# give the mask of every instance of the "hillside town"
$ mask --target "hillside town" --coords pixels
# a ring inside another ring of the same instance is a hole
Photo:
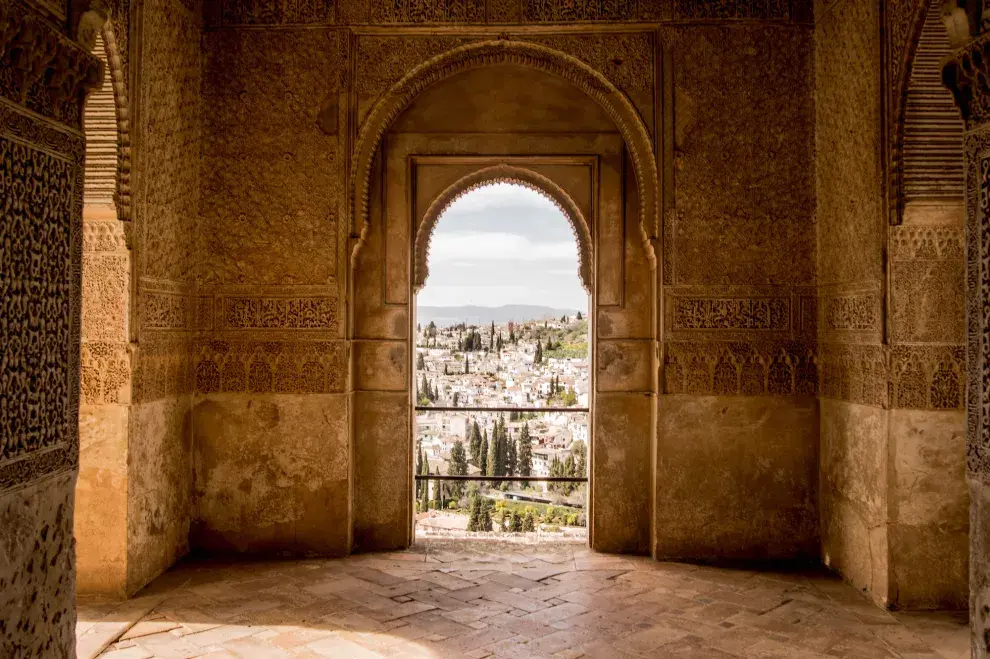
[[[417,328],[416,382],[418,411],[417,420],[416,473],[482,476],[585,477],[587,472],[588,414],[582,411],[568,412],[560,408],[587,408],[589,399],[588,320],[579,312],[557,318],[477,326],[460,323],[441,327],[432,322]],[[471,522],[490,513],[488,508],[502,512],[502,530],[526,527],[526,511],[533,517],[535,527],[546,520],[545,506],[568,512],[558,521],[579,526],[583,519],[585,485],[535,482],[443,484],[431,481],[416,488],[420,514],[436,509],[461,512]],[[524,411],[460,411],[456,408],[528,408]],[[524,502],[517,515],[511,501]],[[474,530],[490,530],[486,522]]]

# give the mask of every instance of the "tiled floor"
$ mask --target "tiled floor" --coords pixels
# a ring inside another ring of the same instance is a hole
[[[671,657],[677,659],[787,658],[908,659],[961,659],[969,656],[965,617],[949,614],[891,614],[878,609],[848,585],[823,573],[775,573],[702,567],[596,554],[579,545],[535,546],[490,542],[429,540],[406,552],[354,556],[347,559],[252,563],[184,563],[157,580],[138,597],[119,605],[81,598],[79,605],[79,656],[109,659],[186,658],[294,658],[461,657],[482,658]]]

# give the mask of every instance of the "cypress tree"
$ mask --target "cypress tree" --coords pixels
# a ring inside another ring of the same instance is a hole
[[[532,449],[531,438],[528,427],[528,423],[525,423],[520,434],[519,443],[517,453],[517,471],[520,476],[532,476]]]
[[[480,468],[483,462],[482,453],[482,437],[476,418],[471,427],[469,444],[472,464]]]
[[[448,475],[467,475],[468,466],[466,453],[462,442],[456,440],[451,451],[451,459],[448,468]],[[451,485],[451,493],[458,497],[462,496],[464,487],[462,483],[454,482]]]
[[[467,353],[465,353],[465,361],[464,374],[469,374],[470,372],[470,366],[469,357]]]
[[[538,365],[542,364],[543,360],[543,350],[542,345],[540,340],[538,338],[536,350],[533,361],[534,365]]]
[[[482,475],[491,475],[488,470],[488,458],[489,446],[487,429],[484,429],[482,436],[482,440],[479,453],[480,457],[480,461],[479,468]]]
[[[517,470],[518,454],[517,442],[513,439],[509,439],[508,442],[506,475],[512,476],[516,474]]]
[[[493,429],[487,457],[487,470],[486,475],[493,476],[499,475],[498,470],[499,453],[498,452],[499,439],[498,424],[496,423]]]

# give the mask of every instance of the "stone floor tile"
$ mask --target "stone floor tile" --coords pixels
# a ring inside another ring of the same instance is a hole
[[[646,558],[601,556],[581,547],[544,547],[478,542],[427,541],[406,552],[360,555],[344,559],[246,563],[185,562],[158,579],[139,597],[124,603],[80,596],[77,640],[81,658],[102,654],[113,659],[201,658],[346,659],[544,658],[573,659],[577,657],[707,659],[962,659],[968,656],[968,631],[965,614],[889,614],[841,581],[819,571],[777,573],[654,562]]]

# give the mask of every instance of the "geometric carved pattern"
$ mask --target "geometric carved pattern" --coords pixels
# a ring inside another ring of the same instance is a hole
[[[825,297],[824,306],[824,312],[825,324],[828,330],[878,330],[880,326],[880,301],[879,294],[870,292],[841,295],[830,295]]]
[[[134,370],[133,401],[138,402],[146,402],[186,395],[192,393],[192,381],[189,367],[191,342],[180,337],[172,340],[164,340],[140,344]]]
[[[791,0],[675,0],[675,17],[679,19],[687,18],[702,19],[774,19],[785,20],[791,18]]]
[[[234,25],[329,24],[334,22],[334,0],[222,0],[206,10],[220,15],[210,16],[209,23],[212,27]]]
[[[486,0],[387,0],[372,2],[372,23],[408,23],[485,22]]]
[[[72,254],[71,238],[77,168],[71,162],[0,136],[0,222],[0,345],[4,346],[0,375],[0,462],[57,445],[70,437],[70,353],[72,341]]]
[[[230,329],[328,329],[335,330],[337,326],[338,303],[335,297],[322,296],[318,297],[297,297],[291,298],[273,297],[269,298],[223,297],[224,321],[223,327]]]
[[[331,393],[343,391],[344,386],[345,358],[346,350],[342,341],[260,341],[203,341],[196,350],[195,389],[197,394],[222,393]]]
[[[142,309],[141,314],[142,327],[150,329],[184,329],[191,328],[194,315],[193,301],[189,297],[178,294],[170,294],[148,291],[141,297]]]
[[[899,346],[891,347],[890,390],[890,407],[922,409],[964,409],[965,362],[965,349],[961,346]]]
[[[941,410],[962,409],[964,405],[965,353],[963,346],[899,345],[888,348],[881,345],[830,344],[825,344],[821,352],[823,397],[886,408]]]
[[[617,21],[635,19],[637,3],[645,0],[523,0],[523,20],[529,22],[561,22],[602,20],[607,21]]]
[[[819,366],[813,347],[798,341],[775,342],[715,342],[699,343],[673,342],[665,344],[665,383],[664,392],[669,394],[684,393],[700,395],[816,395],[819,387]]]
[[[81,373],[80,402],[84,404],[120,404],[129,402],[130,394],[129,388],[131,373],[129,348],[125,343],[83,342],[81,349]]]
[[[823,377],[822,382],[822,393],[823,397],[886,408],[888,404],[887,358],[882,345],[825,344],[821,349]]]
[[[673,307],[672,330],[788,330],[790,326],[791,299],[786,297],[756,298],[721,298],[681,297],[673,297],[672,303]]]

